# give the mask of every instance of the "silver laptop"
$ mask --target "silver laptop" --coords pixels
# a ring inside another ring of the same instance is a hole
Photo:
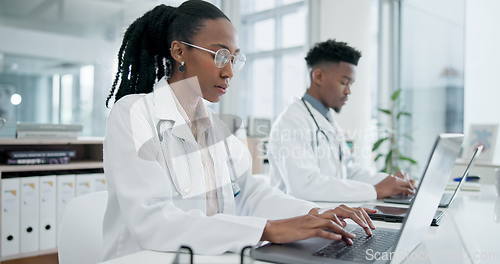
[[[356,234],[353,246],[348,246],[342,241],[332,241],[320,238],[313,238],[286,244],[274,244],[270,243],[252,250],[251,255],[255,259],[259,260],[291,264],[326,263],[400,263],[412,252],[421,241],[437,208],[443,190],[449,178],[456,159],[458,157],[463,140],[463,134],[440,134],[436,140],[419,185],[409,210],[408,216],[404,221],[401,229],[376,228],[372,237],[366,236],[361,228],[350,224],[347,229]]]
[[[449,207],[459,191],[461,186],[465,182],[470,170],[473,166],[477,158],[481,153],[483,149],[482,144],[476,148],[463,174],[461,179],[457,185],[456,188],[452,194],[448,193],[444,193],[440,201],[439,206],[441,208],[447,208]],[[398,195],[400,196],[393,196],[382,200],[387,203],[405,204],[409,204],[414,197],[414,195],[408,196]],[[444,192],[444,188],[443,191]]]

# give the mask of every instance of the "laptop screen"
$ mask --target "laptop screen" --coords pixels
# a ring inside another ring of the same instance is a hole
[[[461,185],[465,182],[470,170],[473,166],[474,163],[476,159],[481,153],[483,149],[483,146],[481,145],[477,147],[472,156],[463,174],[461,179],[457,185],[457,186],[451,198],[449,203],[451,204],[453,201],[456,195],[460,189]]]
[[[436,140],[423,174],[415,196],[410,206],[409,212],[403,223],[402,230],[392,259],[393,263],[399,263],[412,252],[415,248],[422,240],[424,234],[426,234],[439,203],[443,190],[449,179],[456,160],[460,152],[463,140],[463,134],[440,134]]]

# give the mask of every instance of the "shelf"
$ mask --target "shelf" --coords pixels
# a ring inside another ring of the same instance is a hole
[[[44,255],[48,255],[58,253],[58,251],[56,247],[55,249],[43,250],[31,252],[23,253],[7,256],[1,257],[0,262],[1,262],[9,260],[25,258],[30,257],[40,256]]]
[[[96,144],[103,144],[103,137],[80,137],[76,139],[29,139],[20,138],[22,139],[12,138],[0,138],[0,145],[73,145]]]
[[[67,170],[90,169],[98,169],[103,168],[103,161],[74,161],[76,162],[71,162],[67,164],[53,164],[31,165],[0,165],[0,172],[13,172],[34,171],[44,171]]]

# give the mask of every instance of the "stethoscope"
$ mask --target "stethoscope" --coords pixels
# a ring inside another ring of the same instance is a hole
[[[180,184],[176,176],[172,166],[171,161],[165,153],[166,145],[165,147],[161,144],[166,144],[166,140],[167,136],[164,135],[165,131],[161,127],[164,122],[169,122],[165,120],[160,120],[156,127],[158,138],[160,142],[161,153],[169,171],[172,182],[176,190],[180,194],[184,197],[191,191],[191,187],[187,188],[181,188]],[[234,164],[226,139],[224,139],[224,143],[226,152],[228,157],[228,164],[231,170],[229,173],[233,194],[234,198],[239,194],[241,189],[239,185],[236,181],[236,172]],[[191,175],[191,170],[188,165],[188,175]],[[167,129],[167,133],[171,133],[171,128]],[[181,141],[184,145],[184,141],[182,138]],[[218,208],[222,208],[220,204]],[[189,183],[192,185],[192,182]]]
[[[303,98],[301,98],[302,103],[303,103],[307,110],[310,116],[314,122],[316,127],[317,128],[315,133],[316,141],[316,149],[318,149],[319,145],[319,137],[321,133],[325,138],[330,146],[331,144],[331,143],[327,134],[319,125],[316,119],[312,113],[309,107]],[[340,164],[342,163],[343,155],[341,144],[339,144],[339,158]]]
[[[145,105],[149,115],[148,122],[153,129],[155,137],[158,142],[156,142],[160,145],[161,153],[162,157],[164,161],[175,189],[182,197],[186,197],[191,191],[192,182],[189,183],[189,187],[182,188],[180,183],[173,169],[173,165],[171,159],[167,158],[169,157],[165,152],[167,148],[167,142],[166,138],[170,138],[165,134],[171,133],[173,122],[168,120],[160,120],[155,127],[153,122],[152,117],[149,107]],[[229,172],[233,194],[234,198],[239,194],[241,189],[239,185],[236,181],[236,172],[233,160],[230,154],[226,139],[224,139],[225,148],[228,156],[229,164],[231,171]],[[219,207],[220,211],[223,207],[221,200],[222,199],[218,199]],[[191,175],[191,170],[188,165],[188,175]],[[185,140],[181,139],[182,143],[184,147],[184,141]],[[186,151],[185,147],[184,149],[185,153]]]

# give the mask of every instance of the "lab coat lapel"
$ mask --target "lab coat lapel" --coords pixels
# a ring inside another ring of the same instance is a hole
[[[328,143],[329,145],[322,144],[318,147],[324,148],[322,153],[327,153],[333,155],[333,157],[329,156],[330,155],[323,156],[322,163],[330,169],[324,169],[327,171],[337,171],[337,173],[339,170],[343,171],[337,174],[341,178],[345,178],[345,167],[341,165],[337,162],[331,163],[331,157],[338,161],[340,160],[339,145],[340,145],[343,152],[344,148],[342,146],[343,138],[342,133],[332,115],[332,110],[328,111],[328,116],[330,120],[326,119],[321,113],[314,108],[311,104],[307,103],[319,126],[326,134],[329,140]]]
[[[335,116],[332,110],[330,110],[328,114],[329,118],[329,119],[328,123],[330,124],[331,132],[334,136],[335,137],[334,140],[341,143],[345,142],[345,137],[344,132],[340,127],[336,121],[335,118]]]
[[[318,111],[308,102],[306,102],[312,114],[316,120],[320,128],[325,131],[328,135],[329,136],[335,133],[335,130],[331,123]]]
[[[153,94],[154,92],[154,112],[157,119],[162,120],[168,120],[173,121],[172,134],[179,138],[192,143],[196,142],[192,133],[188,125],[177,108],[174,96],[170,86],[167,82],[165,77],[155,84]]]
[[[215,175],[215,180],[218,187],[219,205],[221,211],[227,214],[235,213],[235,205],[232,187],[231,184],[231,178],[230,174],[232,173],[229,161],[229,157],[224,142],[231,134],[222,121],[210,114],[210,121],[212,125],[207,131],[209,151],[214,163]]]
[[[204,178],[204,174],[199,147],[195,140],[190,128],[176,106],[176,102],[172,90],[164,78],[155,85],[153,93],[154,114],[158,121],[157,129],[160,134],[168,136],[166,150],[171,158],[174,176],[183,190],[182,198],[191,198],[206,193],[206,186]]]

